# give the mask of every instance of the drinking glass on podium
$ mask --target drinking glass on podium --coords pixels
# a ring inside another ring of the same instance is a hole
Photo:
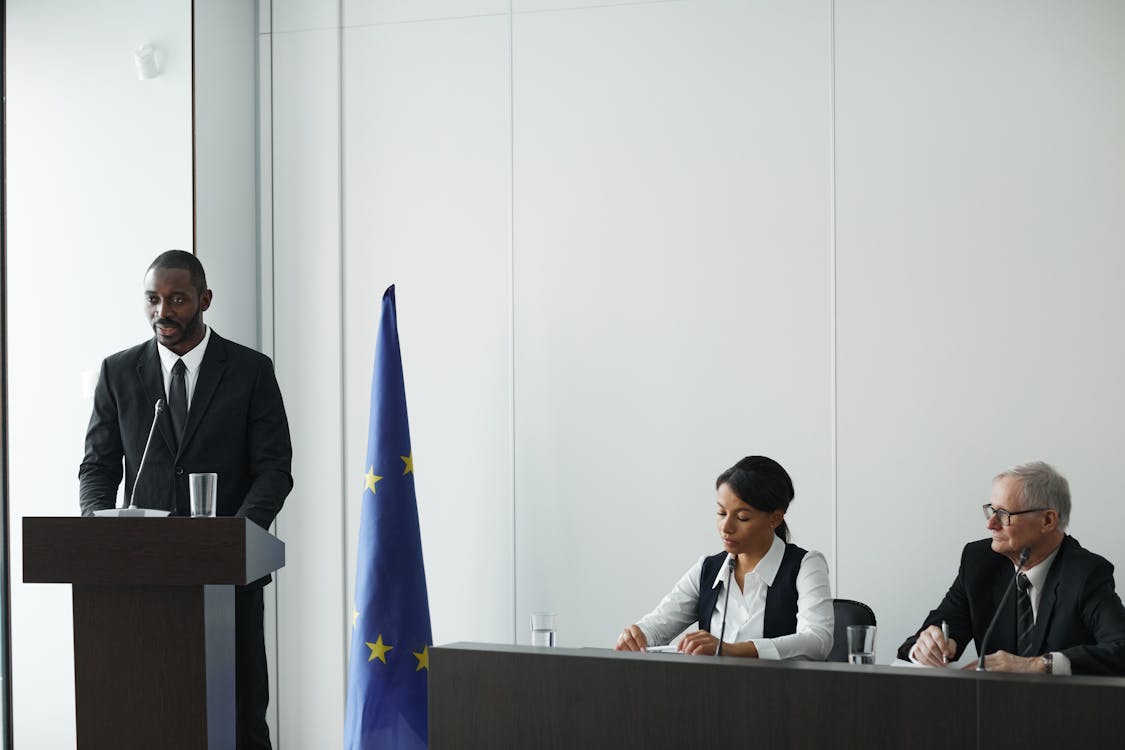
[[[189,478],[189,492],[192,517],[216,517],[217,473],[190,473]]]
[[[554,647],[556,643],[556,614],[551,612],[534,612],[531,617],[531,646]]]
[[[876,625],[848,625],[847,630],[848,651],[850,664],[875,664],[875,649]]]

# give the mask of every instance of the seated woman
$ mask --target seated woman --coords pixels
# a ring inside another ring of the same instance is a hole
[[[717,478],[717,526],[725,551],[697,561],[653,611],[621,632],[615,649],[636,651],[668,643],[694,621],[700,628],[683,636],[677,650],[690,654],[715,655],[726,619],[721,655],[777,659],[825,659],[832,648],[834,617],[826,562],[822,553],[807,551],[790,543],[784,515],[794,495],[792,480],[782,466],[768,457],[747,456]]]

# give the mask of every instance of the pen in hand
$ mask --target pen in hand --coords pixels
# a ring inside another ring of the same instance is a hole
[[[948,623],[944,619],[941,623],[941,631],[945,642],[948,642],[949,636],[949,630]],[[949,658],[943,653],[943,660],[945,663],[949,663]],[[944,643],[943,646],[944,649]]]

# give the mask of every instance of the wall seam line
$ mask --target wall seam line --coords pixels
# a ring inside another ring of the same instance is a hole
[[[517,643],[519,630],[518,615],[518,553],[516,471],[516,324],[515,301],[515,259],[514,152],[514,45],[513,0],[508,1],[508,71],[509,161],[508,206],[509,212],[508,243],[509,321],[510,397],[509,441],[511,468],[511,496],[512,518],[511,524],[512,544],[512,642]]]
[[[270,133],[269,156],[269,219],[270,227],[269,250],[269,329],[270,355],[276,363],[277,351],[276,300],[277,296],[276,281],[276,238],[277,234],[275,204],[276,195],[275,166],[275,150],[276,140],[274,111],[275,105],[275,90],[274,83],[275,57],[274,15],[271,2],[269,24],[269,127]],[[275,728],[279,750],[283,747],[282,741],[280,701],[281,688],[282,658],[280,622],[281,587],[279,579],[273,587],[274,605],[273,609],[274,629],[275,669],[274,682],[278,695],[271,703],[276,717]],[[274,524],[274,534],[280,537],[280,530],[275,517]]]
[[[338,372],[340,431],[340,484],[338,488],[341,512],[341,556],[343,611],[346,615],[342,620],[342,667],[343,720],[346,720],[350,646],[351,642],[350,613],[354,607],[349,607],[348,586],[348,516],[347,479],[349,475],[347,461],[346,336],[347,325],[346,304],[346,279],[345,224],[346,218],[344,169],[345,165],[344,146],[345,129],[344,118],[344,72],[343,55],[344,37],[343,28],[344,0],[338,0],[336,25],[337,39],[337,155],[338,265],[339,365]]]
[[[829,197],[829,251],[830,359],[831,463],[832,551],[832,588],[839,597],[839,521],[838,452],[838,389],[837,244],[836,201],[837,197],[836,136],[836,9],[835,0],[829,0],[829,161],[830,174]]]

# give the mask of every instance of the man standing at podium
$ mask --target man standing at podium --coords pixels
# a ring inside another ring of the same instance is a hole
[[[225,339],[204,324],[202,316],[213,300],[201,262],[192,254],[174,249],[158,256],[149,267],[144,279],[144,310],[155,335],[146,342],[107,357],[101,365],[80,473],[80,501],[83,515],[114,507],[118,486],[124,476],[126,494],[138,507],[168,510],[173,515],[190,515],[188,474],[199,472],[218,473],[217,515],[244,517],[268,529],[292,487],[290,434],[283,402],[269,357]],[[236,629],[236,719],[239,749],[271,748],[265,717],[269,699],[263,623],[263,586],[271,580],[267,577],[235,589]],[[137,472],[154,419],[155,427],[139,483]],[[155,405],[159,399],[168,406],[157,415]]]

